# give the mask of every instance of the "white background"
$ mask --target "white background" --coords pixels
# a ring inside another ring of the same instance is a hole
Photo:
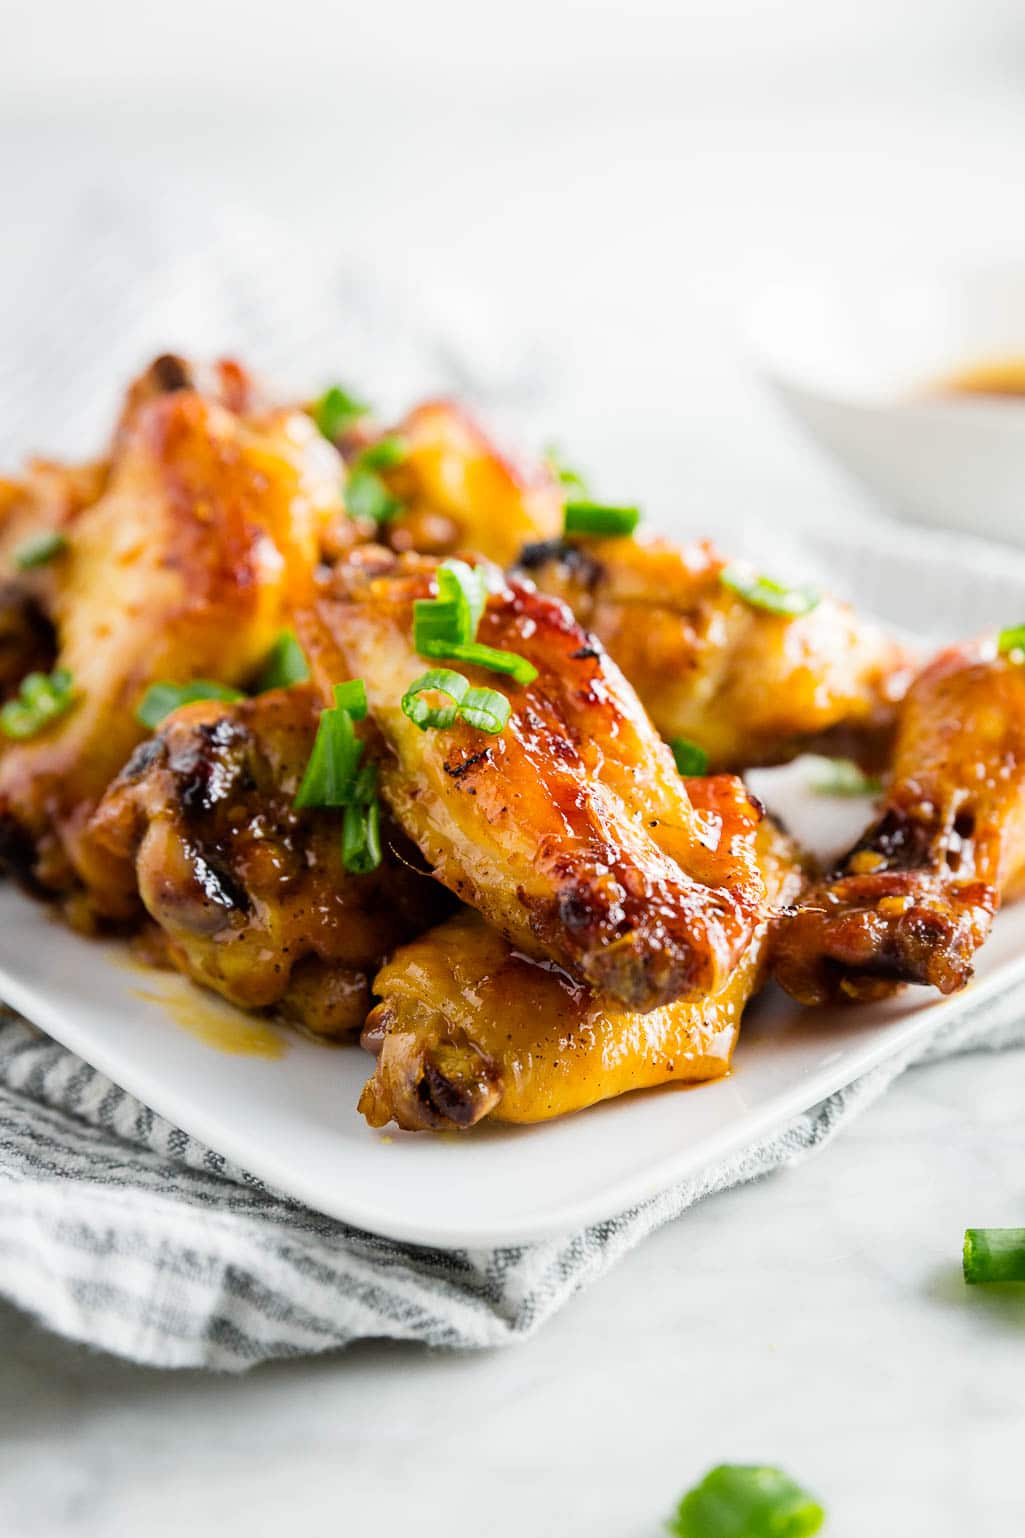
[[[692,3],[333,3],[202,0],[0,0],[0,370],[26,378],[24,411],[0,424],[4,452],[65,447],[110,404],[57,366],[63,341],[80,325],[113,385],[127,365],[114,294],[79,315],[61,303],[62,274],[74,273],[82,211],[117,230],[129,218],[159,247],[203,251],[214,224],[269,220],[363,295],[370,284],[385,318],[338,368],[387,391],[388,328],[417,320],[435,338],[438,381],[464,374],[474,395],[548,425],[614,496],[639,497],[663,519],[711,533],[750,519],[772,529],[794,519],[830,526],[867,516],[860,499],[772,413],[751,377],[741,341],[748,307],[773,280],[886,262],[923,267],[1025,252],[1025,17],[1020,0],[895,0]],[[1022,1053],[918,1071],[814,1163],[708,1204],[653,1240],[530,1344],[502,1357],[455,1358],[366,1346],[331,1361],[276,1367],[239,1382],[143,1373],[42,1338],[8,1313],[0,1369],[0,1528],[14,1536],[385,1532],[612,1538],[652,1535],[677,1492],[718,1459],[776,1459],[823,1492],[839,1537],[985,1535],[1025,1530],[1021,1485],[1023,1301],[963,1294],[955,1273],[960,1230],[968,1222],[1021,1222]],[[180,340],[173,310],[151,317],[155,345]]]

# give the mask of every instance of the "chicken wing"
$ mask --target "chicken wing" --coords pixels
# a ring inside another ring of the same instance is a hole
[[[1002,895],[1019,883],[1025,871],[1025,668],[988,639],[947,649],[926,666],[912,686],[900,711],[893,771],[880,816],[825,880],[812,886],[793,911],[780,917],[775,943],[774,975],[795,998],[812,1005],[832,997],[868,999],[884,996],[901,983],[929,984],[948,994],[964,986],[971,977],[974,953],[986,938]]]
[[[389,851],[399,835],[392,829],[385,836],[386,861],[368,875],[351,875],[343,868],[340,812],[296,810],[293,803],[316,733],[319,708],[312,688],[300,686],[229,704],[203,702],[179,709],[137,750],[107,792],[89,825],[92,841],[111,863],[106,888],[140,893],[147,911],[164,932],[169,957],[180,970],[245,1009],[273,1009],[311,1030],[333,1036],[361,1027],[370,1006],[370,976],[390,949],[440,918],[450,901],[437,885]]]
[[[72,675],[72,708],[38,735],[8,747],[0,760],[0,844],[7,860],[43,889],[64,892],[85,881],[100,913],[121,914],[115,895],[105,908],[101,868],[94,883],[84,829],[99,798],[143,734],[135,709],[150,682],[210,677],[232,686],[248,678],[271,646],[292,600],[312,577],[322,524],[340,516],[341,463],[336,453],[301,412],[272,414],[258,429],[193,392],[184,390],[141,402],[123,429],[103,494],[70,525],[53,600],[58,665]]]
[[[556,481],[543,466],[527,472],[502,455],[467,413],[450,401],[428,402],[411,411],[395,431],[403,447],[401,462],[381,474],[402,509],[387,523],[386,535],[393,548],[443,555],[458,550],[473,551],[503,566],[510,564],[525,542],[554,536],[562,527],[562,494]]]
[[[474,913],[466,910],[400,949],[376,976],[373,990],[381,997],[368,1019],[361,1040],[378,1058],[358,1107],[373,1127],[394,1121],[404,1129],[466,1129],[486,1117],[505,1122],[535,1123],[574,1111],[616,1095],[669,1082],[694,1082],[718,1078],[728,1071],[742,1012],[763,977],[768,918],[762,920],[736,966],[715,994],[664,1005],[644,1015],[629,1012],[550,965],[528,959]],[[771,902],[787,901],[801,884],[791,845],[767,818],[758,834],[759,858]],[[703,789],[696,781],[689,787],[697,805]]]
[[[619,669],[562,605],[520,581],[502,585],[488,599],[477,636],[485,645],[521,654],[539,671],[526,688],[478,668],[460,665],[475,685],[504,688],[512,706],[507,726],[492,736],[460,719],[448,729],[421,731],[403,711],[400,701],[426,666],[412,647],[413,602],[436,594],[435,562],[367,548],[339,567],[296,623],[324,698],[339,678],[362,677],[371,713],[389,751],[381,763],[382,794],[439,879],[527,953],[549,958],[639,1012],[718,988],[750,940],[766,896],[752,844],[761,809],[733,776],[717,780],[714,812],[694,808],[672,760]]]
[[[842,730],[845,736],[836,751],[872,757],[873,745],[892,721],[893,706],[907,684],[906,654],[877,628],[859,619],[848,607],[826,596],[806,613],[791,617],[752,606],[720,580],[727,564],[706,541],[680,547],[661,539],[614,538],[538,543],[524,549],[518,564],[542,589],[567,601],[581,624],[599,636],[630,681],[664,738],[684,737],[705,749],[712,769],[751,767],[785,761],[813,744],[828,752],[825,735]]]

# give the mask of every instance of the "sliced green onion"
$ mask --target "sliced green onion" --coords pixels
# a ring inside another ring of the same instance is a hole
[[[396,434],[388,434],[362,449],[353,460],[353,468],[363,468],[376,471],[394,468],[403,462],[407,453],[407,447],[404,439]]]
[[[68,710],[74,699],[72,675],[66,669],[58,669],[48,675],[38,672],[29,673],[21,682],[18,696],[4,704],[0,710],[0,728],[7,737],[18,740],[32,737]]]
[[[312,407],[311,414],[316,425],[325,438],[333,441],[344,431],[351,428],[358,420],[369,413],[370,407],[351,395],[341,386],[336,385],[329,388]]]
[[[450,728],[455,722],[462,702],[470,687],[468,680],[461,673],[446,669],[435,669],[427,672],[411,684],[401,700],[401,711],[421,730]],[[447,704],[431,705],[424,695],[442,695]]]
[[[410,685],[401,702],[403,713],[423,731],[449,729],[460,717],[474,728],[493,734],[501,733],[508,721],[511,709],[509,699],[498,691],[480,687],[471,687],[464,675],[449,669],[436,669],[426,673]],[[441,696],[446,703],[430,704],[427,695]]]
[[[47,564],[67,549],[67,538],[58,531],[50,531],[31,538],[18,546],[14,553],[14,562],[19,570],[28,570]]]
[[[511,708],[508,698],[499,691],[481,687],[473,687],[468,689],[459,707],[459,715],[471,726],[490,734],[499,734],[508,723]]]
[[[526,685],[538,678],[538,669],[525,658],[517,654],[490,647],[474,641],[463,643],[443,641],[427,641],[417,648],[421,655],[433,658],[458,660],[512,677],[517,684]]]
[[[296,808],[346,806],[352,801],[363,744],[355,735],[352,722],[366,715],[365,693],[361,679],[334,687],[335,706],[321,711],[317,732],[303,778],[294,801]]]
[[[215,700],[227,702],[237,701],[245,697],[239,690],[212,680],[197,679],[181,684],[176,684],[165,681],[152,684],[147,690],[136,710],[136,719],[145,726],[153,730],[173,711],[183,705],[204,700]]]
[[[1006,1282],[1025,1282],[1025,1228],[969,1229],[965,1232],[963,1254],[963,1271],[965,1283],[982,1284]]]
[[[361,766],[354,782],[352,796],[352,804],[363,805],[368,805],[376,798],[377,794],[379,773],[377,764],[371,762]]]
[[[426,652],[424,648],[430,643],[444,641],[466,643],[474,639],[487,599],[486,577],[483,569],[471,567],[463,561],[452,559],[441,563],[436,574],[438,593],[436,598],[414,600],[414,647],[421,655],[442,655]]]
[[[295,635],[291,630],[283,630],[277,637],[254,686],[254,692],[262,693],[306,682],[310,676],[307,660]]]
[[[352,874],[367,874],[381,864],[380,807],[377,797],[378,768],[374,763],[359,764],[365,745],[355,736],[353,723],[367,715],[366,693],[363,680],[352,680],[333,687],[335,705],[321,712],[317,733],[303,779],[294,801],[296,807],[344,807],[342,839],[342,857],[344,868]]]
[[[819,1531],[824,1520],[824,1510],[818,1502],[780,1470],[770,1467],[725,1464],[712,1469],[701,1482],[685,1495],[668,1527],[675,1538],[808,1538]]]
[[[669,739],[669,745],[673,754],[677,770],[682,777],[698,777],[706,774],[709,761],[707,752],[697,743],[682,737]]]
[[[403,504],[391,494],[378,472],[356,464],[350,471],[345,485],[344,494],[346,508],[351,517],[369,520],[377,524],[386,523],[402,510]]]
[[[544,457],[550,470],[562,486],[577,493],[584,499],[588,496],[589,489],[585,479],[580,473],[565,463],[556,445],[550,444],[545,448]]]
[[[379,866],[382,859],[380,837],[380,802],[374,799],[364,804],[349,803],[345,808],[343,825],[342,856],[344,868],[352,874],[367,874]]]
[[[1000,630],[998,637],[998,652],[1002,655],[1008,655],[1016,664],[1025,661],[1025,623]]]
[[[753,574],[736,565],[730,565],[720,573],[720,582],[752,606],[778,615],[796,617],[808,613],[821,602],[821,594],[812,587],[789,587],[763,575]]]
[[[334,708],[346,711],[354,721],[366,719],[368,708],[364,682],[361,678],[337,684],[333,686]]]
[[[631,506],[619,506],[581,500],[566,502],[564,508],[564,531],[566,535],[574,534],[604,536],[629,536],[634,532],[640,520],[640,510]]]

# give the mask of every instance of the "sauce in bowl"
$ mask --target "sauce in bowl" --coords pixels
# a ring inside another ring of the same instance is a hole
[[[997,398],[1025,397],[1025,354],[965,366],[939,381],[928,393],[933,396],[967,396]]]

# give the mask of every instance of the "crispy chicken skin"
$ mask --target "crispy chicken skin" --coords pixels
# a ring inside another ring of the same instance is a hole
[[[685,737],[706,750],[713,771],[783,762],[833,731],[844,730],[842,751],[871,756],[875,742],[892,719],[894,702],[906,686],[906,657],[894,642],[846,606],[826,596],[807,614],[786,618],[751,606],[719,580],[727,562],[705,541],[678,546],[661,539],[614,538],[538,543],[524,549],[518,563],[542,589],[567,601],[581,624],[597,634],[627,676],[664,738]]]
[[[119,917],[122,908],[113,893],[107,905],[100,871],[92,872],[85,826],[102,793],[144,733],[134,714],[149,683],[211,677],[234,686],[249,677],[272,645],[294,596],[310,581],[323,524],[339,516],[341,467],[337,454],[302,413],[278,412],[255,429],[216,403],[184,389],[143,401],[122,430],[104,494],[70,525],[53,600],[58,665],[72,674],[76,699],[70,711],[39,735],[7,747],[0,759],[0,843],[9,862],[42,888],[62,892],[82,881],[91,888],[97,912]]]
[[[403,511],[387,525],[387,536],[394,549],[445,555],[457,550],[472,551],[504,566],[510,564],[524,543],[554,536],[562,527],[562,494],[556,481],[543,466],[526,472],[502,455],[470,416],[451,401],[431,401],[416,407],[395,430],[405,447],[402,462],[384,476],[391,492],[403,505]]]
[[[505,690],[512,708],[505,731],[491,736],[459,720],[451,729],[421,731],[401,710],[402,695],[429,666],[413,651],[413,601],[436,594],[435,562],[366,548],[338,569],[296,623],[324,698],[335,679],[362,677],[371,713],[389,751],[381,762],[382,794],[439,879],[525,952],[553,960],[638,1012],[718,988],[749,942],[764,900],[764,886],[753,850],[760,810],[738,779],[716,779],[714,810],[693,807],[672,759],[618,668],[561,603],[537,593],[529,583],[511,582],[490,595],[477,635],[484,644],[524,655],[539,670],[536,682],[521,688],[505,677],[459,664],[472,683]]]
[[[892,777],[879,817],[830,875],[803,895],[797,907],[780,918],[774,945],[776,978],[796,998],[811,1005],[832,998],[870,999],[885,996],[901,983],[927,984],[949,994],[965,986],[972,974],[974,953],[986,938],[1002,895],[1020,883],[1025,869],[1025,666],[998,654],[995,639],[985,639],[948,648],[927,665],[912,685],[900,712]]]
[[[394,829],[385,834],[385,862],[369,875],[350,875],[341,864],[341,813],[293,809],[293,801],[315,737],[319,707],[311,686],[300,686],[233,703],[204,702],[180,708],[136,752],[106,793],[89,826],[93,842],[111,864],[107,887],[139,892],[149,914],[165,933],[169,957],[180,970],[245,1009],[273,1009],[316,1033],[334,1036],[362,1027],[370,1002],[370,977],[391,948],[438,919],[448,901],[436,884],[390,854]]]
[[[718,1078],[728,1071],[742,1011],[763,977],[768,917],[762,919],[742,957],[718,991],[691,1001],[677,1001],[639,1016],[570,979],[561,969],[528,959],[474,913],[466,910],[400,949],[378,974],[373,987],[380,1000],[369,1017],[361,1040],[378,1058],[358,1107],[373,1127],[394,1121],[404,1129],[464,1130],[485,1118],[518,1123],[542,1122],[632,1090],[673,1082],[694,1082]],[[771,902],[786,901],[801,885],[790,844],[766,818],[758,835],[759,858]],[[689,787],[697,803],[703,787],[694,781]]]

